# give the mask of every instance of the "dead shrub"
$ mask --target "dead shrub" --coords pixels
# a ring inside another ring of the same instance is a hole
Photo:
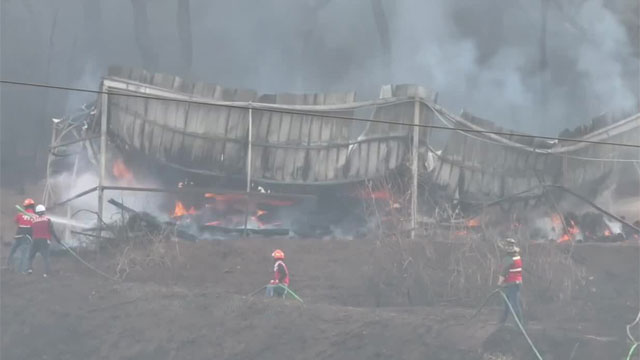
[[[478,233],[468,234],[453,241],[441,241],[449,236],[448,232],[434,232],[431,237],[412,240],[407,236],[401,236],[396,233],[383,235],[378,239],[370,267],[370,290],[374,295],[376,305],[427,305],[435,303],[454,301],[462,305],[475,306],[484,301],[485,297],[496,288],[504,257],[497,245],[498,234],[485,230]],[[554,244],[542,243],[531,244],[521,241],[524,273],[523,280],[524,301],[532,305],[550,303],[560,304],[570,302],[575,292],[582,289],[585,284],[585,270]]]
[[[145,232],[147,233],[128,234],[128,243],[123,243],[119,254],[116,258],[116,276],[120,279],[124,279],[130,271],[155,266],[163,266],[170,267],[175,259],[180,257],[179,245],[173,229],[169,228],[165,228],[160,232],[153,233]]]
[[[428,264],[425,260],[430,258],[428,244],[420,241],[414,241],[396,234],[389,234],[379,239],[373,252],[369,275],[369,291],[372,295],[376,306],[396,305],[400,304],[413,306],[418,305],[431,305],[434,299],[430,292],[431,287],[425,274],[429,273]]]

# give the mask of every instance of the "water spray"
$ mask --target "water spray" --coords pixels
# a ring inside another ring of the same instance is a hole
[[[109,279],[114,281],[118,281],[118,279],[103,272],[98,269],[87,262],[83,259],[75,252],[65,244],[61,241],[58,243],[74,257],[86,266],[97,273]],[[52,217],[48,216],[53,222],[58,222],[74,226],[82,227],[86,227],[85,225],[78,222],[63,218],[56,217]],[[26,212],[26,210],[20,206],[16,204],[16,208],[22,213],[32,218],[36,218],[36,215]]]
[[[80,228],[90,228],[92,225],[80,222],[70,219],[53,215],[46,215],[52,222],[57,223],[68,225]],[[26,212],[24,208],[19,205],[15,205],[18,210],[22,213],[32,218],[36,218],[36,215],[31,213]]]
[[[47,215],[48,218],[55,223],[58,223],[80,228],[88,228],[92,226],[92,225],[87,224],[74,220],[67,218],[49,215]]]

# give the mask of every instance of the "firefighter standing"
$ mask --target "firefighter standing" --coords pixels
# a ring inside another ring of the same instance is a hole
[[[519,321],[522,323],[522,310],[520,304],[520,291],[522,283],[522,261],[520,255],[520,250],[516,245],[515,239],[507,238],[502,246],[506,254],[503,263],[503,269],[498,282],[505,294]],[[505,302],[505,308],[499,324],[503,324],[507,321],[508,316],[511,311],[508,303]]]
[[[49,248],[52,236],[59,244],[61,242],[54,230],[52,222],[45,214],[46,208],[42,205],[38,205],[35,210],[36,215],[33,219],[32,226],[32,232],[33,242],[29,254],[27,274],[32,274],[32,265],[36,254],[40,253],[44,262],[44,272],[43,276],[47,277],[50,270],[49,255]]]
[[[17,228],[14,238],[14,242],[11,248],[7,261],[7,265],[10,269],[14,263],[13,257],[18,251],[19,261],[17,265],[17,270],[21,272],[25,271],[27,257],[32,239],[32,217],[35,216],[34,209],[35,203],[33,199],[28,198],[23,201],[23,206],[27,214],[19,213],[15,216],[15,221]]]
[[[270,297],[274,296],[274,294],[278,296],[283,297],[285,294],[290,282],[288,270],[284,261],[285,256],[283,251],[277,248],[272,254],[274,261],[274,277],[266,288],[266,295]]]

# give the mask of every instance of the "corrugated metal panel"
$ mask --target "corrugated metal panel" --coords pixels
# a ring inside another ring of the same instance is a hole
[[[547,149],[521,148],[506,144],[479,133],[462,133],[458,131],[452,131],[447,144],[440,155],[438,169],[434,173],[433,179],[436,183],[447,186],[451,193],[460,193],[462,197],[469,201],[477,201],[492,200],[527,190],[541,184],[560,184],[593,193],[594,189],[607,187],[608,176],[612,173],[616,163],[605,159],[640,159],[640,152],[634,149],[609,145],[583,144],[577,147],[575,142],[567,142]],[[629,125],[629,121],[625,120],[620,123],[621,127],[627,121],[625,126],[629,128],[619,132],[613,127],[607,130],[609,135],[605,140],[609,142],[637,144],[640,137],[640,126]],[[463,112],[463,118],[488,130],[507,131],[496,127],[487,121]],[[511,135],[501,138],[533,148],[535,142],[530,138],[523,138]],[[464,182],[460,181],[458,174],[464,172]],[[456,127],[466,128],[463,123],[454,123]],[[598,136],[598,131],[585,137]]]
[[[398,167],[408,158],[409,127],[400,125],[376,124],[368,127],[356,140],[350,136],[351,121],[333,118],[327,115],[353,116],[355,107],[355,93],[282,94],[257,96],[256,91],[231,89],[203,83],[191,84],[178,77],[162,74],[149,74],[143,71],[113,68],[108,79],[112,84],[124,79],[116,91],[146,94],[157,90],[170,99],[209,99],[221,102],[256,102],[266,104],[290,105],[293,110],[299,105],[312,106],[316,115],[302,115],[289,113],[286,107],[281,111],[253,110],[252,179],[256,181],[295,184],[327,184],[357,181],[382,176]],[[163,162],[193,171],[225,176],[244,175],[246,171],[246,155],[248,128],[248,109],[176,101],[110,96],[109,105],[110,133],[126,146],[154,157]],[[373,106],[373,119],[393,119],[400,123],[413,123],[413,101],[395,103],[381,100],[381,105]],[[415,96],[424,93],[424,89],[414,86],[395,86],[389,95]],[[128,80],[135,80],[141,83],[132,83]]]
[[[203,104],[194,104],[177,101],[149,99],[119,96],[109,96],[109,129],[111,134],[115,136],[128,147],[153,156],[163,162],[214,174],[225,175],[242,174],[245,168],[244,161],[246,154],[246,140],[248,125],[248,111],[243,109],[233,109]],[[110,73],[176,92],[195,95],[221,101],[254,101],[257,97],[257,92],[249,90],[225,89],[219,86],[202,83],[191,84],[178,77],[164,74],[156,74],[150,75],[144,71],[115,68]]]
[[[349,141],[348,135],[350,123],[344,120],[320,116],[321,112],[317,116],[254,110],[256,129],[253,140],[254,147],[252,179],[288,183],[308,183],[346,180],[341,169],[346,159],[346,145]],[[261,97],[260,101],[286,105],[332,105],[354,103],[355,93],[350,93],[312,94],[289,94],[267,95]],[[353,116],[353,111],[330,112],[342,116]]]
[[[412,134],[408,125],[414,122],[415,97],[420,98],[420,124],[432,123],[435,117],[448,119],[445,125],[462,128],[507,131],[496,127],[490,122],[466,113],[457,118],[435,104],[435,94],[415,85],[386,86],[381,90],[381,101],[365,104],[373,109],[372,118],[395,123],[368,123],[364,131],[356,138],[349,135],[350,121],[328,117],[332,114],[352,116],[355,109],[366,105],[355,102],[355,93],[257,95],[256,91],[231,89],[203,83],[192,84],[174,76],[148,73],[142,70],[113,68],[110,80],[129,79],[117,91],[141,94],[154,91],[169,99],[202,99],[203,104],[110,96],[108,114],[110,135],[115,137],[128,148],[133,148],[167,163],[193,171],[228,176],[245,175],[248,126],[248,110],[205,103],[222,102],[227,105],[255,103],[253,136],[252,177],[255,181],[288,184],[327,184],[358,181],[383,176],[408,160]],[[523,191],[542,183],[591,186],[611,173],[616,163],[590,160],[616,158],[638,159],[639,155],[635,149],[570,142],[553,145],[513,135],[498,135],[453,131],[433,133],[426,129],[420,129],[420,144],[427,147],[436,136],[446,139],[436,170],[421,175],[447,187],[450,192],[474,200],[494,199]],[[584,135],[586,139],[636,144],[640,136],[640,114]],[[291,114],[302,108],[314,115]]]

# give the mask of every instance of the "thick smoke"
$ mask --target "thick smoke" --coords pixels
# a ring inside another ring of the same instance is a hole
[[[633,2],[594,0],[487,1],[413,0],[383,1],[374,0],[218,1],[202,0],[178,1],[121,0],[107,1],[89,0],[29,1],[1,0],[1,78],[95,88],[110,64],[142,67],[233,87],[253,88],[261,92],[284,92],[357,90],[359,99],[376,97],[381,85],[391,83],[416,83],[440,92],[440,102],[456,113],[462,108],[511,128],[547,135],[578,125],[603,112],[628,113],[638,105],[638,38],[630,42],[631,26],[619,19],[637,9]],[[2,161],[6,164],[19,155],[16,147],[32,146],[34,155],[44,151],[51,117],[57,117],[87,101],[87,97],[66,92],[2,86]],[[546,37],[541,31],[546,16]]]
[[[637,60],[630,59],[631,47],[624,29],[609,10],[598,0],[580,2],[578,11],[566,16],[562,8],[548,6],[546,37],[542,35],[540,2],[468,2],[428,1],[417,7],[415,3],[406,1],[398,3],[394,36],[394,78],[424,84],[440,92],[445,105],[455,108],[463,107],[483,117],[496,121],[505,126],[536,133],[552,134],[564,127],[575,126],[605,111],[628,112],[636,106],[633,90],[637,76]],[[407,20],[416,26],[409,27],[404,24]],[[546,54],[543,58],[542,41]]]

